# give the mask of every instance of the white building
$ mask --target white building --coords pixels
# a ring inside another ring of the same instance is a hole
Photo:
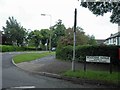
[[[120,32],[114,34],[113,35],[112,33],[110,37],[105,40],[104,44],[109,45],[120,45]]]

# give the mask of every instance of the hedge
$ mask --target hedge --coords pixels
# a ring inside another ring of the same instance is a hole
[[[86,56],[109,56],[111,59],[112,63],[119,63],[120,61],[118,58],[119,56],[118,50],[120,47],[120,46],[76,46],[76,49],[75,60],[79,62],[80,61],[84,61],[86,58]],[[66,60],[70,60],[71,62],[73,55],[73,46],[64,46],[66,47],[58,48],[57,47],[56,53],[56,57],[57,59]]]
[[[28,47],[20,47],[8,45],[0,45],[0,52],[6,52],[19,51],[34,51],[37,49],[36,48]],[[41,50],[41,48],[38,48],[37,50]]]

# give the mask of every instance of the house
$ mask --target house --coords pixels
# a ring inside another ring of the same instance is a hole
[[[106,40],[102,39],[96,39],[96,41],[97,45],[101,45],[105,43],[103,42]]]
[[[120,45],[120,32],[114,34],[113,35],[112,33],[110,37],[105,40],[104,44],[109,45]]]

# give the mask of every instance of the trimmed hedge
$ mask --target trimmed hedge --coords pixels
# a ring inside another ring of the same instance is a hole
[[[79,62],[80,61],[84,61],[86,58],[86,56],[109,56],[111,59],[112,63],[116,63],[115,64],[120,62],[119,58],[118,60],[119,54],[118,56],[119,52],[118,54],[118,48],[119,50],[120,46],[76,46],[76,49],[75,60]],[[66,60],[70,60],[71,62],[73,55],[73,46],[64,46],[66,47],[58,48],[57,47],[56,53],[56,57],[57,59]]]
[[[26,47],[20,47],[7,45],[0,45],[0,52],[6,52],[19,51],[34,51],[37,49],[36,48]],[[41,50],[41,48],[38,48],[37,50]]]
[[[6,52],[19,51],[24,51],[25,49],[21,47],[12,46],[8,45],[0,45],[0,51],[2,52]]]

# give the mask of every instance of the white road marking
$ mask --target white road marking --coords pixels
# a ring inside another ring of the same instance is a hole
[[[35,88],[35,86],[20,86],[18,87],[11,87],[14,88]]]

